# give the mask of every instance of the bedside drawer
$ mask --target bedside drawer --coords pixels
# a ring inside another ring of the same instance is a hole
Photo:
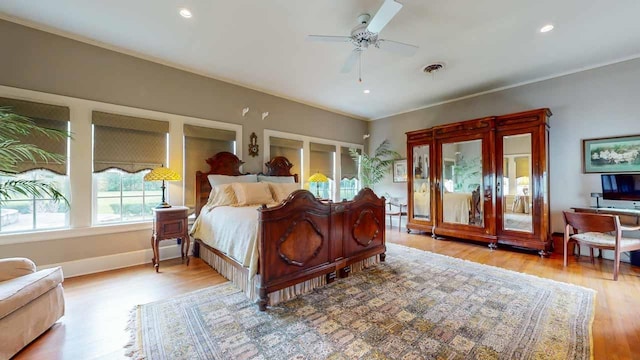
[[[186,219],[188,210],[186,208],[185,210],[171,211],[157,211],[156,214],[156,220],[159,221],[180,220]]]
[[[186,219],[182,218],[184,219],[178,220],[161,221],[156,223],[156,234],[164,238],[184,237],[186,231],[187,223]]]

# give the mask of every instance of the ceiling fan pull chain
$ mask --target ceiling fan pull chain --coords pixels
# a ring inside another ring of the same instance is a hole
[[[362,75],[361,77],[362,69],[362,52],[360,52],[359,55],[359,83],[362,83]]]

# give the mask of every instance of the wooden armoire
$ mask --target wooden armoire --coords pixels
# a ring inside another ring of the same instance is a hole
[[[545,108],[512,114],[487,117],[407,132],[407,162],[411,172],[408,177],[408,214],[407,231],[416,230],[430,233],[434,236],[443,236],[485,242],[494,249],[498,244],[506,244],[539,250],[540,255],[546,255],[551,248],[549,205],[548,143],[550,110]]]

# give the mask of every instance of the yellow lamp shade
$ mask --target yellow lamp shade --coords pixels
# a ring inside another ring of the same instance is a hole
[[[323,174],[318,172],[314,174],[308,179],[309,182],[322,183],[328,182],[328,178]]]
[[[144,181],[178,181],[182,180],[181,175],[174,171],[168,168],[163,167],[159,167],[154,169],[150,172],[144,176]]]

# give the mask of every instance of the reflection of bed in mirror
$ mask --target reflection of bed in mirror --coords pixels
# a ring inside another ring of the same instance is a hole
[[[472,200],[472,193],[467,193],[445,192],[443,195],[443,221],[449,223],[470,224],[470,212]]]
[[[416,190],[414,193],[414,199],[413,204],[414,208],[413,217],[420,219],[430,219],[430,194],[429,187],[427,182],[423,182]]]

